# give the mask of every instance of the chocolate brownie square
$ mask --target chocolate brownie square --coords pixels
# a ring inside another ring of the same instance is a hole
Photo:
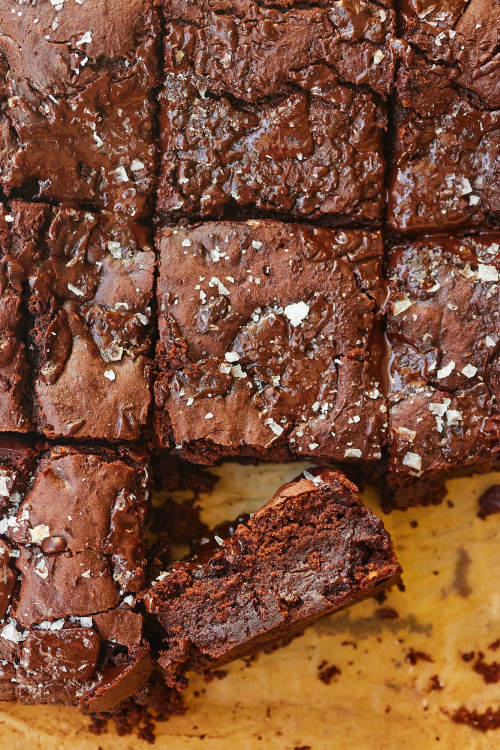
[[[107,212],[95,213],[68,208],[14,201],[9,206],[13,254],[24,270],[29,288],[29,309],[33,317],[32,339],[34,375],[34,419],[38,429],[49,437],[67,437],[115,440],[136,440],[147,420],[150,401],[150,303],[153,290],[154,251],[149,242],[149,232],[140,224],[122,221],[116,215]]]
[[[0,601],[0,699],[32,703],[55,703],[74,704],[85,710],[109,710],[133,693],[147,680],[151,666],[148,647],[142,636],[142,618],[135,608],[136,595],[144,583],[143,529],[149,490],[147,468],[142,457],[131,452],[65,447],[29,446],[3,437],[0,441],[0,563],[1,572]]]
[[[382,137],[386,124],[384,97],[391,89],[394,66],[391,38],[394,30],[394,14],[390,3],[361,2],[356,4],[243,2],[162,0],[166,26],[164,63],[165,77],[160,96],[160,143],[162,159],[157,209],[163,218],[238,217],[249,215],[317,219],[333,222],[379,222],[383,208],[384,163]]]
[[[389,463],[386,475],[388,507],[406,507],[417,502],[439,502],[443,497],[445,479],[475,472],[486,472],[500,465],[500,233],[491,233],[470,237],[438,236],[395,246],[390,249],[387,270],[389,281],[387,336],[390,349],[388,378],[390,422]]]
[[[6,94],[0,132],[0,181],[6,194],[30,199],[44,199],[86,207],[105,207],[131,215],[142,214],[154,186],[155,163],[152,132],[154,112],[152,91],[157,82],[157,19],[152,0],[109,0],[104,4],[96,0],[75,3],[39,0],[35,3],[13,0],[0,7],[0,80],[3,72]]]
[[[382,350],[378,306],[384,295],[381,266],[383,249],[380,233],[357,230],[335,230],[264,220],[242,222],[215,222],[158,232],[157,240],[160,263],[158,286],[159,340],[157,351],[158,376],[155,387],[157,435],[162,446],[174,445],[181,455],[196,463],[212,463],[223,456],[249,456],[271,460],[283,460],[294,456],[372,464],[380,458],[387,410],[380,386]]]
[[[24,339],[23,303],[23,271],[18,262],[12,257],[9,226],[12,219],[4,207],[0,204],[0,432],[26,432],[31,428],[29,396],[28,371]]]
[[[403,37],[429,61],[445,64],[454,71],[454,79],[458,86],[471,91],[492,108],[500,108],[500,69],[498,48],[500,41],[500,5],[497,0],[449,0],[437,3],[432,0],[402,0],[399,6]]]
[[[499,223],[500,215],[500,109],[492,109],[489,104],[458,86],[458,72],[446,66],[429,63],[406,49],[397,78],[397,98],[399,109],[396,113],[395,141],[392,172],[389,185],[388,222],[392,229],[401,234],[438,232],[468,227],[485,227]]]
[[[247,520],[236,526],[231,536],[217,529],[191,558],[174,564],[171,569],[160,574],[144,596],[146,606],[158,619],[165,631],[165,648],[159,659],[168,685],[180,687],[185,683],[184,674],[190,670],[202,671],[219,666],[268,646],[287,642],[321,617],[347,606],[373,593],[384,584],[393,583],[401,571],[389,537],[380,519],[362,504],[356,487],[339,472],[323,471],[315,476],[306,472],[306,477],[282,486],[267,504]]]

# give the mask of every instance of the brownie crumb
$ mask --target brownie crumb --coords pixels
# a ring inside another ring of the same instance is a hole
[[[217,669],[219,670],[213,670],[204,674],[204,678],[206,682],[211,682],[215,679],[220,680],[224,679],[228,674],[226,670]]]
[[[333,665],[329,665],[327,661],[322,661],[318,666],[318,677],[325,685],[329,685],[334,677],[341,674],[341,670],[337,666]]]
[[[114,713],[106,713],[90,714],[90,720],[89,731],[96,735],[102,735],[108,731],[108,722],[112,722],[118,735],[123,736],[135,734],[140,739],[153,745],[155,741],[155,723],[167,721],[171,716],[184,714],[186,710],[182,694],[163,685],[160,680],[153,680],[152,684],[142,692],[121,704],[120,709]]]
[[[500,638],[490,644],[488,647],[489,650],[496,651],[500,646]]]
[[[499,682],[500,678],[500,663],[496,662],[488,663],[484,661],[484,653],[480,651],[478,653],[477,659],[473,666],[474,671],[481,676],[486,684],[493,684]]]
[[[383,607],[381,608],[377,608],[374,612],[374,616],[380,619],[385,620],[395,620],[399,618],[399,614],[395,609],[387,607]]]
[[[462,657],[461,657],[464,662],[468,662],[471,661],[474,657],[475,656],[475,652],[473,651],[469,652],[466,652],[462,654]]]
[[[437,674],[430,677],[429,691],[431,691],[435,690],[440,691],[442,690],[444,686],[442,682],[440,680],[439,676]]]
[[[357,649],[357,644],[355,641],[345,640],[343,640],[341,645],[346,646],[352,646],[353,649]]]
[[[405,657],[405,661],[413,665],[416,665],[418,661],[422,661],[433,662],[434,660],[430,655],[423,651],[416,650],[411,647]]]
[[[417,528],[418,526],[418,522],[416,520],[412,520],[411,522],[410,520],[410,526],[413,528]]]
[[[465,706],[461,706],[453,712],[449,713],[444,709],[440,710],[457,724],[463,724],[483,732],[500,728],[500,708],[496,708],[488,707],[485,711],[481,712],[474,710],[469,710]]]
[[[497,484],[492,486],[482,494],[479,500],[479,506],[478,517],[485,520],[487,516],[500,513],[500,485]]]

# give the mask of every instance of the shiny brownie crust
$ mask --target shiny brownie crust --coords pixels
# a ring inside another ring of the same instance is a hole
[[[159,322],[155,395],[156,432],[161,445],[175,447],[184,457],[197,463],[211,463],[225,456],[250,456],[273,461],[297,457],[360,463],[378,462],[385,437],[386,409],[381,384],[382,339],[378,308],[384,297],[381,262],[383,249],[380,233],[354,230],[339,231],[265,220],[255,221],[210,223],[183,228],[159,230],[157,240],[160,263],[157,289]]]
[[[39,0],[35,3],[6,3],[0,13],[0,183],[7,196],[66,203],[81,207],[107,208],[129,216],[138,216],[151,210],[155,173],[155,152],[153,140],[154,108],[153,90],[157,83],[157,38],[159,31],[158,19],[152,0],[86,0],[82,3]]]
[[[160,94],[160,132],[161,168],[157,208],[164,219],[219,217],[270,216],[293,219],[320,219],[333,223],[379,223],[383,212],[384,160],[382,138],[386,125],[385,95],[392,89],[394,58],[391,40],[394,29],[394,14],[390,5],[362,1],[356,9],[346,4],[259,3],[252,0],[237,3],[169,0],[162,2],[166,26],[164,49],[165,76]]]

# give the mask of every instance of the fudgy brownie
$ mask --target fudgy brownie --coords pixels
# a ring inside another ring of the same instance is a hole
[[[399,6],[403,37],[425,56],[428,61],[446,64],[453,71],[456,84],[473,92],[483,101],[493,108],[500,108],[500,68],[498,56],[498,47],[500,40],[500,5],[497,0],[449,0],[437,3],[433,0],[402,0]]]
[[[75,704],[84,710],[107,711],[132,694],[147,680],[151,666],[148,646],[142,637],[142,617],[135,609],[136,594],[144,584],[143,526],[148,499],[149,485],[145,462],[140,455],[124,451],[118,453],[103,449],[31,447],[4,437],[0,439],[0,699],[32,703],[56,703]]]
[[[22,333],[24,327],[22,302],[23,284],[23,271],[19,264],[11,255],[9,224],[11,217],[0,204],[0,431],[24,432],[30,429],[31,424],[29,416],[30,409],[28,401],[29,389],[27,380],[28,374],[25,346]]]
[[[437,232],[459,228],[495,225],[500,221],[500,109],[491,109],[488,103],[457,86],[457,70],[446,66],[429,63],[408,49],[403,49],[403,61],[398,73],[396,86],[399,109],[396,113],[396,123],[392,173],[389,185],[388,222],[390,227],[400,233]]]
[[[154,185],[153,113],[152,90],[157,81],[157,19],[152,0],[87,0],[74,3],[39,0],[35,3],[13,0],[0,6],[0,80],[4,78],[5,100],[0,119],[0,180],[5,192],[28,199],[46,199],[80,206],[105,207],[131,215],[138,215],[143,211]]]
[[[160,262],[158,286],[159,341],[157,349],[158,376],[155,384],[156,428],[161,446],[174,445],[183,456],[196,463],[212,463],[222,456],[250,456],[278,461],[294,456],[372,464],[380,458],[386,419],[386,405],[381,389],[382,338],[377,308],[384,295],[381,266],[383,249],[380,233],[357,230],[336,230],[262,220],[214,223],[158,231],[157,240]]]
[[[469,237],[437,236],[392,247],[389,252],[387,270],[389,281],[387,336],[389,346],[388,371],[390,423],[389,466],[385,476],[388,507],[405,507],[416,502],[437,502],[443,497],[444,481],[449,477],[468,473],[489,471],[500,464],[500,232]]]
[[[235,529],[233,535],[223,539],[215,533],[213,545],[209,539],[192,558],[174,564],[171,570],[161,573],[144,596],[147,609],[155,614],[165,631],[165,649],[159,658],[168,685],[182,686],[185,671],[213,668],[267,646],[290,639],[321,617],[373,593],[379,586],[393,582],[401,570],[393,551],[391,540],[380,519],[361,503],[356,487],[339,472],[325,470],[315,476],[309,474],[280,488],[268,504]]]
[[[154,255],[147,229],[136,223],[122,221],[114,214],[103,212],[97,214],[64,207],[55,208],[44,204],[29,204],[14,200],[9,207],[11,254],[24,270],[29,289],[28,300],[29,309],[34,318],[32,336],[35,375],[34,394],[34,420],[39,430],[49,437],[69,437],[117,440],[137,440],[147,419],[150,402],[150,364],[147,356],[150,345],[150,302],[153,291]]]
[[[394,14],[390,3],[299,3],[281,2],[265,3],[248,0],[230,4],[224,0],[162,0],[166,26],[164,86],[161,91],[160,142],[162,160],[157,208],[164,218],[244,217],[245,213],[346,222],[371,222],[381,220],[383,205],[384,165],[382,135],[387,123],[383,96],[391,90],[394,66],[391,40],[394,29]]]

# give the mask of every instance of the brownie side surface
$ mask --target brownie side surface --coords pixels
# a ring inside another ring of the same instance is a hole
[[[493,470],[500,463],[500,360],[498,355],[500,343],[500,235],[495,232],[471,237],[438,236],[391,247],[388,259],[389,285],[387,335],[389,347],[388,370],[390,424],[389,465],[386,475],[388,506],[406,507],[416,502],[436,502],[443,498],[444,479],[456,475]]]
[[[159,230],[157,241],[160,258],[160,275],[158,284],[159,340],[157,351],[158,376],[155,389],[157,435],[162,446],[173,445],[185,457],[197,463],[212,463],[222,456],[251,456],[271,460],[302,456],[352,462],[377,462],[385,434],[386,406],[380,389],[382,341],[377,310],[383,295],[381,263],[382,247],[380,233],[354,230],[340,231],[254,220],[243,223],[229,222],[203,224],[187,228]]]
[[[151,314],[150,303],[153,291],[154,253],[147,228],[108,212],[94,213],[68,208],[12,201],[9,205],[10,229],[13,257],[22,268],[28,287],[28,307],[33,318],[31,334],[35,375],[34,392],[34,418],[38,429],[49,437],[73,437],[82,439],[133,440],[138,438],[147,419],[150,402],[150,370]]]
[[[185,672],[192,669],[200,671],[217,666],[298,634],[317,619],[374,592],[378,586],[394,580],[400,572],[391,541],[380,520],[361,503],[356,487],[339,472],[323,471],[314,477],[298,480],[283,486],[268,503],[246,522],[237,526],[232,536],[225,539],[215,536],[215,549],[210,545],[188,560],[175,563],[171,570],[159,575],[145,595],[146,607],[154,613],[165,630],[166,647],[159,660],[169,685],[182,684]]]
[[[380,222],[383,208],[384,163],[382,136],[387,124],[383,95],[391,89],[394,63],[390,39],[395,25],[392,9],[364,1],[355,7],[320,4],[292,7],[288,4],[267,7],[260,3],[163,2],[163,3],[166,27],[164,84],[160,93],[160,132],[161,170],[157,208],[162,217],[172,219],[254,215],[325,220],[333,223]]]
[[[135,596],[144,584],[144,559],[143,528],[148,499],[149,487],[145,462],[140,455],[124,452],[120,454],[104,449],[30,447],[5,437],[0,440],[0,493],[1,497],[0,544],[2,579],[0,590],[0,699],[30,703],[60,703],[77,705],[84,710],[109,710],[133,693],[147,680],[151,666],[148,646],[142,637],[142,616],[135,611]]]
[[[133,216],[146,211],[154,184],[155,156],[153,141],[153,90],[157,82],[157,51],[158,19],[151,0],[86,0],[82,3],[56,3],[51,0],[39,0],[35,3],[14,0],[0,7],[0,76],[5,82],[5,101],[0,141],[0,181],[6,193],[29,199],[42,199],[82,206],[105,207]]]

